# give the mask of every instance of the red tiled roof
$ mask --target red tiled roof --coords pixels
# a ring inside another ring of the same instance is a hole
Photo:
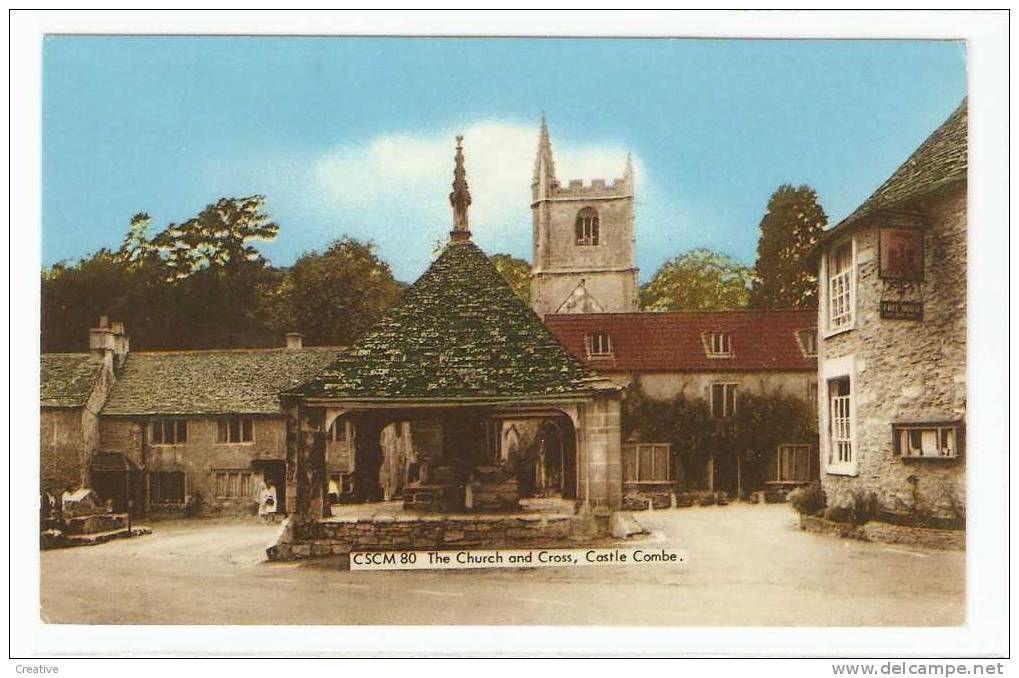
[[[796,334],[802,330],[816,328],[817,312],[812,310],[739,310],[706,312],[690,311],[655,313],[563,314],[544,316],[545,323],[554,335],[579,359],[593,369],[603,372],[622,371],[661,371],[708,372],[773,370],[788,371],[813,371],[817,369],[816,357],[805,357]],[[731,358],[708,357],[702,336],[712,332],[726,332],[731,336]],[[586,335],[606,331],[610,336],[612,357],[592,357],[587,356]]]

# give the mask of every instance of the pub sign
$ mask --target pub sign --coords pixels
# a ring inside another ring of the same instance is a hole
[[[880,228],[879,233],[879,276],[883,279],[905,281],[922,281],[924,276],[924,234],[922,230],[899,228]]]
[[[923,320],[923,303],[915,301],[880,300],[880,316],[883,319],[900,320]]]

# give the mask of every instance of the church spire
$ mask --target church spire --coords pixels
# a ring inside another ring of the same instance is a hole
[[[452,191],[449,197],[453,210],[453,228],[450,234],[451,242],[468,242],[471,235],[468,224],[468,208],[472,202],[466,178],[462,143],[463,135],[457,135],[456,142],[455,165],[453,175]]]
[[[534,169],[534,173],[532,181],[532,186],[544,185],[547,187],[555,182],[555,169],[548,126],[544,112],[542,114],[537,156]]]

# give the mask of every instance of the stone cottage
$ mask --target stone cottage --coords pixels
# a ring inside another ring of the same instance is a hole
[[[133,467],[144,470],[128,498],[143,511],[253,512],[256,486],[262,479],[273,479],[282,494],[285,490],[286,427],[278,393],[307,379],[337,358],[341,348],[302,347],[300,335],[290,334],[286,348],[265,349],[135,352],[127,355],[99,418],[99,437],[102,453],[123,456]],[[351,471],[345,436],[340,432],[330,444],[332,471],[341,477]],[[93,478],[92,484],[103,491],[101,479]],[[114,500],[121,503],[126,498],[116,491]],[[279,496],[281,505],[290,498]]]
[[[116,370],[122,365],[128,351],[128,340],[121,323],[111,323],[104,316],[97,327],[89,331],[89,353],[50,353],[41,355],[40,390],[40,474],[41,490],[57,496],[69,486],[78,487],[89,483],[89,466],[100,446],[99,415],[113,384]]]
[[[825,233],[809,260],[819,277],[819,425],[821,433],[821,478],[830,506],[848,506],[876,499],[879,512],[961,523],[965,504],[967,149],[967,110],[965,102],[852,214]]]
[[[732,417],[745,395],[792,397],[813,408],[817,397],[816,312],[812,310],[740,310],[734,311],[641,313],[557,314],[544,317],[547,326],[577,359],[631,392],[638,392],[648,398],[667,401],[679,396],[706,402],[712,417],[722,420]],[[779,489],[802,484],[817,477],[816,442],[813,436],[805,439],[791,438],[770,450],[761,468],[741,469],[739,474],[729,461],[709,457],[705,469],[680,479],[680,468],[666,462],[664,445],[624,444],[624,480],[628,487],[679,484],[681,489],[724,490],[733,495],[768,488]]]

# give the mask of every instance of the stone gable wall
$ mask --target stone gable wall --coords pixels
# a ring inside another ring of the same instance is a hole
[[[822,427],[822,479],[830,506],[849,502],[853,491],[875,492],[883,509],[895,513],[925,512],[938,517],[952,518],[965,508],[965,459],[972,451],[964,448],[958,460],[926,459],[902,460],[893,452],[893,422],[948,422],[965,419],[966,403],[966,194],[964,185],[918,206],[929,214],[930,227],[925,237],[925,282],[902,288],[878,278],[877,224],[855,231],[857,285],[855,326],[851,330],[825,338],[824,304],[819,318],[820,416]],[[855,373],[851,388],[856,408],[856,436],[857,476],[843,476],[825,472],[828,426],[826,368],[838,359],[850,362]],[[924,321],[892,320],[879,318],[879,303],[881,299],[924,301]]]

